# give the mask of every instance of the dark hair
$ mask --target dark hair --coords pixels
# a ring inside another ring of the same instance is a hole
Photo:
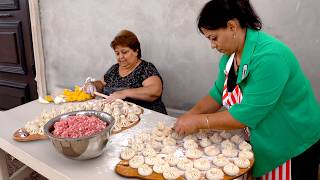
[[[137,56],[140,60],[141,56],[141,52],[140,43],[136,35],[132,32],[128,30],[121,30],[114,38],[111,43],[110,46],[114,49],[119,45],[128,47],[134,51],[136,51],[138,52],[138,56]]]
[[[210,30],[214,30],[227,27],[227,23],[229,20],[236,19],[238,20],[242,28],[251,28],[259,31],[262,27],[262,23],[258,15],[257,15],[249,1],[250,0],[211,0],[205,4],[200,13],[198,17],[198,28],[202,34],[201,27]]]

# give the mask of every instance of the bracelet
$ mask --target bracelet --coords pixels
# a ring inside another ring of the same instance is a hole
[[[207,115],[205,119],[207,124],[207,129],[210,129],[209,124],[209,120]]]

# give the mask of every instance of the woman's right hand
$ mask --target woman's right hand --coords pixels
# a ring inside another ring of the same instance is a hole
[[[85,83],[84,87],[83,88],[83,89],[86,93],[92,95],[90,96],[94,96],[94,92],[98,90],[97,89],[90,81],[89,83]]]
[[[186,113],[176,119],[176,122],[174,126],[175,132],[179,134],[180,135],[187,135],[198,132],[201,127],[203,126],[203,122],[202,117],[200,114],[194,114]]]

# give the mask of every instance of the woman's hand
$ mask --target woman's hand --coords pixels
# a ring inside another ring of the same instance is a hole
[[[83,89],[86,93],[92,95],[90,96],[94,96],[94,92],[97,91],[96,87],[90,82],[86,83],[85,82],[85,86],[84,84]]]
[[[174,128],[176,132],[180,135],[185,135],[195,133],[201,128],[203,124],[203,120],[200,118],[203,117],[199,114],[185,114],[177,118]]]
[[[120,90],[122,91],[117,91],[111,94],[110,94],[108,98],[106,98],[106,102],[112,102],[117,99],[125,99],[127,96],[127,91],[125,90]]]

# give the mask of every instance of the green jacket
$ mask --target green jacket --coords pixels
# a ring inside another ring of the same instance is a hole
[[[241,59],[237,81],[243,94],[243,98],[241,103],[232,106],[229,110],[230,114],[237,120],[249,127],[251,135],[250,142],[252,144],[255,157],[255,163],[252,174],[256,177],[261,176],[277,167],[287,160],[299,155],[320,139],[320,106],[316,99],[309,81],[304,74],[296,58],[289,48],[280,41],[261,31],[257,31],[252,29],[247,29],[245,44]],[[222,104],[222,93],[225,77],[224,70],[229,57],[225,54],[220,61],[218,77],[209,93],[218,103]]]

